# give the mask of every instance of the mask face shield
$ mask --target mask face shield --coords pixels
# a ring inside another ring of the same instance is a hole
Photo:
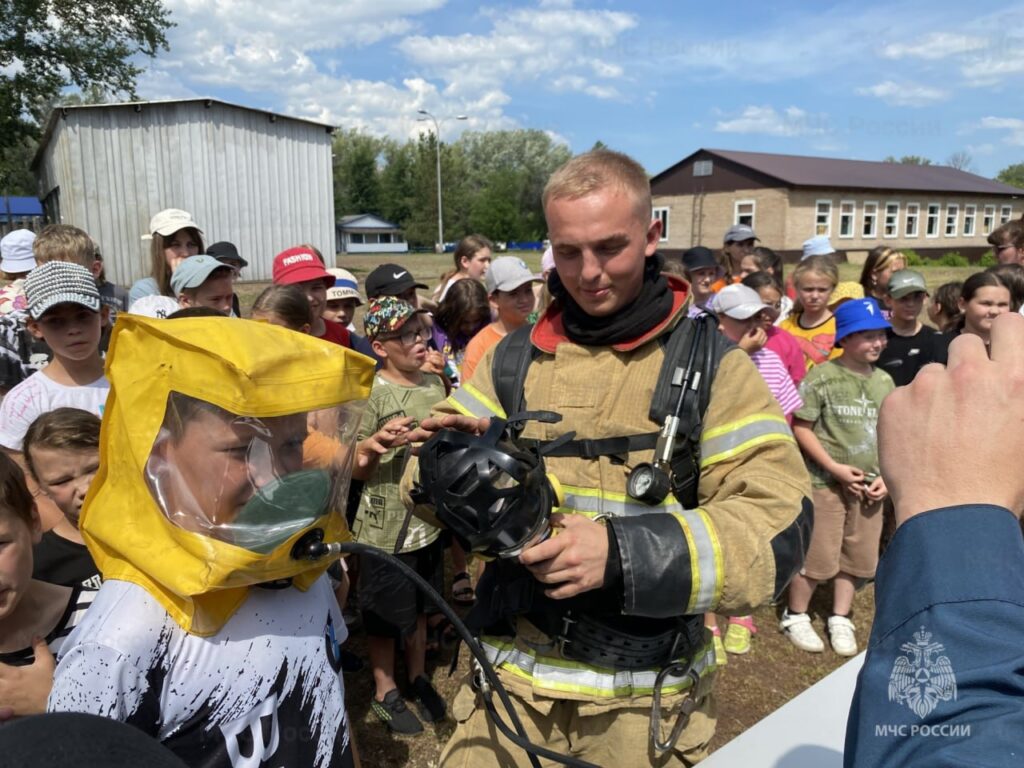
[[[324,410],[258,418],[235,414],[210,403],[172,391],[168,399],[164,418],[145,465],[145,478],[149,491],[166,520],[177,528],[254,553],[268,555],[330,513],[343,513],[358,427],[365,401],[353,401]],[[329,444],[331,461],[309,461],[308,443],[315,431],[320,444]]]

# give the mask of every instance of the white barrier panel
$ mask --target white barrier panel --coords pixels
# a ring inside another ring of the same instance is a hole
[[[864,653],[861,653],[712,754],[709,758],[700,764],[702,768],[730,768],[743,765],[747,768],[842,768],[847,719],[858,675],[864,661]]]

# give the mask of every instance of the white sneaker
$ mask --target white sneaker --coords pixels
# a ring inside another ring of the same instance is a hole
[[[828,618],[828,631],[832,648],[839,655],[848,657],[856,655],[858,650],[853,623],[846,617],[834,615]]]
[[[796,647],[809,652],[819,653],[824,651],[824,642],[813,628],[810,617],[807,613],[791,614],[787,611],[783,614],[780,624],[780,629]]]

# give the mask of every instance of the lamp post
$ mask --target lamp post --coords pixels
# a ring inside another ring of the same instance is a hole
[[[438,212],[438,234],[437,253],[444,253],[443,221],[442,204],[442,190],[441,171],[440,148],[441,141],[440,134],[440,123],[431,113],[426,110],[421,109],[417,112],[423,116],[417,120],[422,121],[428,120],[433,121],[435,132],[436,165]],[[458,115],[453,119],[460,120],[467,120],[469,116],[463,115]]]

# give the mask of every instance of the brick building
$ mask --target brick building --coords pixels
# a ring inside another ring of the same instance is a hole
[[[654,215],[663,220],[662,252],[675,255],[698,244],[717,249],[728,226],[739,223],[751,224],[763,244],[791,258],[799,254],[803,241],[816,234],[829,236],[834,247],[855,259],[880,244],[899,249],[912,249],[924,256],[935,257],[954,250],[972,259],[989,250],[985,237],[996,227],[1024,213],[1024,190],[946,166],[922,166],[737,151],[700,149],[651,179]]]

